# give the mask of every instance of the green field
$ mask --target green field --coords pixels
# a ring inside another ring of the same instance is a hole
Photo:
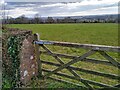
[[[63,41],[80,43],[83,44],[96,44],[114,46],[118,46],[118,24],[103,24],[99,23],[97,24],[17,24],[7,25],[10,27],[19,28],[33,31],[33,33],[39,33],[40,35],[40,39],[45,40]],[[74,64],[74,66],[84,68],[84,69],[95,70],[107,73],[111,73],[118,74],[118,69],[112,66],[98,65],[97,65],[90,63],[81,62]],[[47,46],[54,52],[62,53],[66,54],[75,55],[80,55],[84,53],[85,53],[86,50],[80,49],[71,48],[54,46]],[[113,85],[118,83],[118,81],[116,80],[105,78],[98,76],[93,75],[80,72],[76,72],[83,78],[92,80],[107,84]],[[48,86],[44,85],[46,87],[52,87],[57,86],[54,88],[61,87],[66,87],[66,84],[65,85],[57,83],[56,83],[53,81],[51,81],[51,84],[48,80],[47,85]],[[53,57],[44,55],[41,55],[42,59],[45,60],[58,63]],[[105,58],[101,57],[98,53],[90,57],[93,58],[105,60]],[[43,65],[44,68],[49,69],[53,69],[56,68],[48,65],[47,65]],[[108,53],[110,54],[118,60],[118,54],[116,53]],[[38,85],[38,81],[37,80],[31,85],[36,86]],[[69,73],[66,69],[61,72],[66,73],[70,75],[70,71]],[[62,59],[65,63],[69,61],[68,59],[62,58]],[[61,79],[68,80],[68,79],[60,77],[59,78]],[[79,83],[80,82],[72,81],[73,82]],[[70,87],[68,84],[67,86]],[[55,77],[57,77],[56,75]]]
[[[101,24],[97,23],[99,24],[19,24],[9,25],[9,27],[21,28],[24,29],[31,30],[35,33],[39,33],[40,34],[40,38],[45,40],[49,40],[62,41],[75,42],[85,44],[85,43],[90,44],[94,44],[109,45],[118,46],[118,24],[104,24],[106,23]]]

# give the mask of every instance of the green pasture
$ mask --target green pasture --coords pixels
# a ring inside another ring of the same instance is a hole
[[[110,24],[101,23],[97,23],[99,24],[18,24],[8,25],[8,26],[16,28],[20,28],[24,29],[31,30],[35,33],[39,33],[40,34],[40,38],[46,40],[65,41],[70,42],[75,42],[85,44],[85,43],[90,44],[94,44],[109,45],[118,46],[118,24],[114,24],[108,23]]]
[[[113,46],[118,46],[118,24],[107,23],[109,24],[103,23],[92,24],[88,23],[90,24],[16,24],[8,25],[8,27],[19,28],[33,31],[33,33],[37,33],[40,35],[40,39],[44,40],[61,41],[78,43],[85,44],[95,44]],[[103,72],[108,73],[118,74],[118,69],[112,66],[100,65],[98,65],[90,63],[80,62],[73,65],[74,66],[86,69],[99,71]],[[53,52],[55,52],[78,56],[81,55],[86,52],[86,50],[80,49],[71,48],[55,46],[51,46],[47,45]],[[116,80],[106,78],[100,77],[102,76],[97,76],[80,72],[76,72],[83,78],[88,79],[96,81],[107,84],[113,85],[118,83],[118,81]],[[56,83],[53,80],[50,84],[48,80],[47,84],[48,82],[47,86],[45,84],[45,87],[54,87],[56,85],[55,89],[56,88],[60,86],[61,84],[62,86],[60,87],[66,87],[66,84]],[[52,62],[59,63],[52,57],[47,55],[41,55],[42,60],[46,60]],[[95,53],[97,54],[90,56],[90,58],[100,59],[105,60],[99,53]],[[118,54],[116,53],[109,52],[109,54],[115,58],[118,62]],[[50,65],[45,65],[43,64],[42,66],[47,69],[54,69],[57,67],[48,66]],[[65,73],[71,75],[71,73],[65,69],[60,72]],[[64,63],[66,63],[71,60],[63,58],[62,58],[60,59],[62,59]],[[36,80],[32,85],[38,86],[37,85],[39,81]],[[68,79],[62,77],[57,77],[59,78],[61,79],[68,80]],[[82,84],[79,82],[77,82],[73,80],[70,80],[78,84],[78,83]],[[72,88],[67,84],[67,88],[68,87]],[[57,76],[52,75],[56,78]],[[41,50],[43,50],[42,47]]]

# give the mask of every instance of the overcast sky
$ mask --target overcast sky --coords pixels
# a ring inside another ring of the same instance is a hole
[[[8,14],[10,16],[15,18],[16,17],[23,15],[23,14],[28,17],[32,17],[36,14],[39,14],[41,16],[76,16],[93,15],[110,14],[118,14],[118,4],[119,0],[51,0],[53,1],[49,0],[44,1],[40,0],[4,0],[6,1],[0,0],[0,5],[4,4],[6,9],[6,14]],[[69,2],[73,2],[74,3],[69,3]],[[62,2],[67,2],[65,3]],[[21,3],[22,2],[24,3]]]

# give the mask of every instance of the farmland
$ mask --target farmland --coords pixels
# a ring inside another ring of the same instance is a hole
[[[85,44],[85,43],[89,44],[93,44],[108,45],[118,46],[118,25],[116,24],[11,24],[13,25],[8,25],[9,27],[20,28],[24,29],[31,30],[35,33],[39,33],[40,34],[40,38],[44,40],[51,40],[60,41],[75,42]]]
[[[33,32],[33,33],[37,33],[40,35],[40,39],[45,40],[62,41],[79,43],[84,44],[94,44],[105,45],[114,46],[118,46],[118,25],[116,24],[103,24],[97,23],[99,24],[16,24],[8,25],[9,27],[25,29],[34,31]],[[102,71],[102,72],[118,74],[118,70],[114,67],[113,66],[97,65],[89,63],[81,62],[79,63],[74,64],[74,66],[83,68],[91,70]],[[86,51],[82,49],[69,48],[65,47],[53,46],[47,46],[54,52],[63,53],[73,55],[80,55],[84,53]],[[87,78],[88,79],[93,80],[107,84],[113,85],[117,83],[117,80],[114,80],[105,78],[98,76],[93,75],[80,72],[78,72],[83,78]],[[49,56],[46,57],[46,55],[41,55],[44,61],[45,60],[57,63],[53,57]],[[93,58],[100,59],[104,60],[106,58],[101,57],[98,53],[96,55],[90,56]],[[118,61],[118,54],[116,53],[112,53],[110,52],[109,54],[116,58]],[[52,69],[57,68],[47,65],[43,65],[44,68],[49,69],[49,68]],[[64,70],[61,72],[70,74],[71,73],[66,70]],[[65,58],[61,59],[66,63],[70,60],[67,59],[63,59]],[[39,81],[36,80],[32,85],[37,85]],[[54,83],[54,82],[52,81],[53,83],[49,83],[48,81],[48,87],[53,85],[49,85]],[[58,85],[58,83],[56,83],[55,85],[59,87],[59,86],[63,84]],[[73,82],[79,83],[80,82],[72,81]],[[68,79],[63,78],[63,79],[68,80]],[[63,86],[60,87],[64,87],[64,84]],[[58,77],[61,78],[63,77]],[[68,86],[69,88],[69,85]]]

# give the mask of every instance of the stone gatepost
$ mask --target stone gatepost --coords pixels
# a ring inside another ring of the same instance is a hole
[[[32,77],[33,79],[33,77],[38,75],[38,67],[36,59],[35,51],[35,47],[33,43],[34,38],[32,32],[32,31],[16,29],[11,28],[7,28],[3,30],[2,45],[2,56],[3,66],[2,64],[3,68],[3,85],[2,83],[3,88],[7,88],[6,87],[9,83],[9,87],[21,87],[21,84],[26,84],[30,83],[31,79]],[[6,82],[7,80],[7,84],[6,86]]]
[[[22,46],[21,46],[20,61],[20,77],[21,75],[20,79],[22,83],[26,84],[30,81],[32,77],[37,75],[38,71],[37,72],[38,68],[38,67],[35,54],[35,49],[33,43],[33,38],[34,37],[30,36],[29,37],[24,39],[23,42]]]

